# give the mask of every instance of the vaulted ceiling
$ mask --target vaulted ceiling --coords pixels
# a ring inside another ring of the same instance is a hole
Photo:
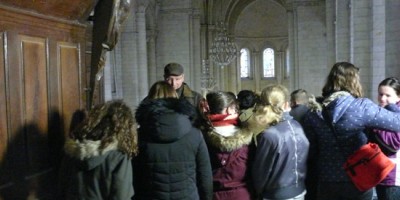
[[[249,4],[239,13],[235,24],[234,35],[237,37],[266,37],[287,36],[288,32],[288,21],[286,9],[282,5],[275,2],[271,0],[256,0]]]

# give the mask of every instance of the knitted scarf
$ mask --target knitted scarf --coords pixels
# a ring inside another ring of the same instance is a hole
[[[232,119],[225,119],[229,117],[229,114],[211,114],[213,115],[208,115],[208,117],[214,127],[230,125],[234,125],[236,126],[238,124],[237,117]]]

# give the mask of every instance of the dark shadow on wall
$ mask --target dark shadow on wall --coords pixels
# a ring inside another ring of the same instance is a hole
[[[49,161],[50,161],[52,166],[53,166],[56,173],[58,173],[58,171],[63,155],[63,146],[65,141],[64,122],[64,121],[60,114],[57,110],[53,110],[50,115],[48,129],[48,142],[50,157]]]
[[[47,134],[40,130],[37,124],[34,123],[25,125],[18,130],[9,141],[4,157],[0,164],[0,199],[9,200],[44,199],[54,199],[54,193],[56,190],[58,169],[62,153],[62,148],[64,141],[64,132],[63,121],[59,113],[55,111],[49,115],[48,132]]]
[[[75,111],[72,116],[69,128],[69,137],[73,136],[70,133],[73,131],[82,124],[82,122],[86,119],[87,115],[87,111],[86,111],[83,109],[79,109]]]
[[[45,139],[41,137],[40,129],[34,124],[28,124],[19,129],[14,135],[9,144],[0,167],[1,175],[0,180],[3,187],[1,188],[0,193],[1,197],[6,200],[23,199],[27,199],[31,195],[31,191],[38,187],[38,184],[31,181],[32,172],[31,167],[33,163],[29,162],[35,158],[29,158],[29,156],[36,152],[29,152],[28,141],[27,133],[32,134],[30,135],[31,139],[40,140]]]

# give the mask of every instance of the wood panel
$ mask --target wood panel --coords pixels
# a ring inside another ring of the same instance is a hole
[[[85,25],[78,23],[75,21],[65,21],[54,19],[44,19],[39,16],[32,16],[26,13],[22,12],[14,12],[13,10],[9,10],[4,7],[0,6],[0,31],[14,31],[20,34],[32,36],[41,37],[45,36],[49,38],[57,40],[57,41],[80,42],[85,40]]]
[[[5,66],[6,76],[5,83],[7,86],[7,98],[6,102],[8,127],[6,135],[8,143],[1,164],[1,175],[0,196],[4,197],[15,198],[13,199],[23,198],[28,196],[27,184],[23,181],[27,171],[26,152],[25,131],[30,128],[23,123],[24,119],[24,110],[22,105],[23,93],[23,80],[21,62],[20,57],[21,53],[20,40],[18,33],[10,31],[5,34],[4,46],[5,48]],[[20,191],[16,190],[20,187]]]
[[[39,38],[24,36],[21,37],[22,57],[24,77],[24,89],[25,119],[25,123],[37,123],[38,127],[41,132],[47,132],[47,118],[48,114],[47,91],[47,85],[46,44],[46,40],[43,38]]]
[[[25,124],[31,126],[31,128],[26,130],[26,138],[27,158],[30,169],[34,172],[46,165],[48,154],[47,141],[48,115],[48,94],[47,71],[47,66],[46,39],[42,38],[25,36],[21,36],[21,42],[22,68],[24,76],[23,86],[24,88],[24,101],[23,103]]]
[[[21,124],[23,124],[23,119],[22,96],[23,90],[22,77],[22,73],[20,55],[20,47],[19,36],[15,31],[10,31],[6,33],[6,44],[3,45],[7,48],[6,49],[5,57],[6,61],[7,83],[8,87],[7,100],[7,109],[9,112],[8,118],[9,126],[8,133],[10,142],[15,139],[15,138],[21,130]]]
[[[11,9],[7,9],[2,6],[0,1],[0,150],[0,199],[56,199],[52,196],[55,190],[57,170],[60,161],[65,129],[67,129],[73,112],[84,107],[84,93],[82,88],[86,87],[85,77],[82,73],[81,63],[85,63],[85,26],[75,21],[66,21],[32,15],[27,12],[22,12]]]
[[[8,138],[7,131],[8,126],[7,123],[7,113],[6,104],[7,100],[6,97],[6,81],[5,70],[5,66],[4,61],[5,63],[4,54],[4,33],[0,33],[0,160],[3,160],[4,155],[6,152]]]
[[[63,42],[58,44],[59,67],[60,71],[61,87],[60,91],[62,102],[62,110],[63,116],[67,125],[69,125],[74,111],[80,108],[81,102],[80,96],[81,94],[81,83],[80,79],[81,73],[81,64],[79,54],[80,52],[79,45],[71,43],[67,43]],[[68,126],[65,127],[65,132],[68,132]]]
[[[50,0],[51,1],[45,0],[33,0],[29,1],[25,0],[0,0],[1,4],[13,7],[27,10],[32,11],[39,14],[45,14],[50,16],[57,17],[70,20],[82,20],[88,17],[89,12],[92,10],[95,4],[98,0]]]

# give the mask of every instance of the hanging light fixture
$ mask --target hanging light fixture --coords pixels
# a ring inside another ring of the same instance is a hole
[[[218,22],[216,28],[217,32],[211,47],[210,50],[210,58],[217,64],[222,67],[227,65],[231,63],[236,56],[237,50],[235,45],[230,39],[227,33],[225,25],[223,22]]]
[[[201,82],[201,89],[202,89],[204,94],[206,94],[210,91],[212,91],[216,89],[217,88],[217,84],[213,77],[213,76],[210,69],[209,62],[208,60],[202,60],[202,73],[200,78]]]

